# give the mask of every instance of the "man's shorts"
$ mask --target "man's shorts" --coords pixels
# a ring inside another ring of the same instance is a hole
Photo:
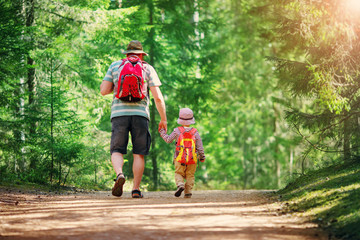
[[[112,131],[110,151],[111,153],[118,152],[123,154],[127,154],[127,148],[129,137],[129,132],[131,133],[131,137],[133,148],[133,154],[148,155],[150,147],[151,141],[151,137],[149,131],[149,121],[147,118],[139,116],[121,116],[119,117],[115,117],[111,119],[112,125]]]

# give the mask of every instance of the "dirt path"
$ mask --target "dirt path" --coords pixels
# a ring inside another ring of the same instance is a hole
[[[116,198],[110,195],[110,192],[100,192],[85,194],[58,195],[32,194],[0,192],[0,239],[136,239],[249,239],[264,240],[272,239],[280,240],[284,239],[299,240],[328,239],[325,234],[318,230],[314,224],[308,223],[297,217],[282,213],[279,204],[270,202],[266,191],[247,190],[249,191],[195,191],[192,199],[175,198],[172,192],[146,192],[144,199],[130,199],[130,192],[125,192],[122,198]]]

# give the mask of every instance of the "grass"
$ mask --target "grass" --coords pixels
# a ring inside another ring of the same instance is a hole
[[[317,223],[335,237],[350,240],[360,239],[360,162],[349,162],[351,163],[341,164],[318,170],[312,171],[288,184],[285,188],[281,190],[277,193],[285,203],[288,211],[301,212],[312,220]]]
[[[65,186],[61,186],[46,184],[41,184],[26,182],[16,181],[12,182],[8,181],[0,181],[0,193],[1,191],[10,192],[28,193],[37,194],[49,194],[47,193],[56,194],[74,193],[79,192],[87,192],[94,189],[88,189]]]

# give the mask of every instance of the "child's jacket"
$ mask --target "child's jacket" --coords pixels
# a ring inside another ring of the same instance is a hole
[[[170,143],[178,139],[179,135],[181,134],[179,128],[175,128],[171,134],[169,135],[166,134],[165,129],[161,129],[160,131],[160,135],[164,140],[165,142]],[[201,138],[197,130],[195,134],[195,137],[196,151],[199,157],[200,161],[205,159],[205,157],[203,145]],[[192,127],[188,127],[190,128],[185,128],[185,131],[189,132],[190,130],[191,132]],[[178,154],[175,150],[174,159],[176,159]]]

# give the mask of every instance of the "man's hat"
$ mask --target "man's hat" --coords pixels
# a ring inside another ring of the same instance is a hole
[[[142,54],[148,55],[147,53],[143,51],[143,49],[142,45],[139,41],[135,40],[132,40],[127,47],[127,50],[123,52],[123,54],[127,54],[132,53],[139,54],[143,53]]]

